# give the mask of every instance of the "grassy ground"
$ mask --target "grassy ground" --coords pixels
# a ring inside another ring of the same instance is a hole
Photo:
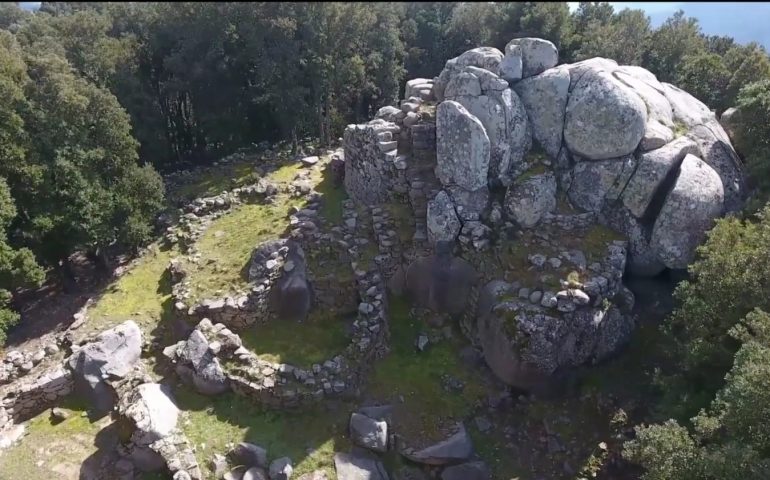
[[[336,315],[316,310],[310,315],[306,321],[300,324],[290,321],[281,321],[275,318],[271,323],[251,327],[244,331],[240,332],[244,345],[265,360],[277,363],[286,363],[302,367],[309,368],[315,363],[321,363],[342,352],[350,341],[349,336],[346,331],[351,319],[343,319]]]
[[[188,276],[195,299],[200,300],[238,290],[248,283],[247,272],[251,253],[256,246],[267,240],[279,238],[288,225],[289,202],[282,200],[270,205],[246,204],[237,207],[232,211],[214,221],[197,242],[198,250],[202,257],[201,263],[196,267],[191,268]]]
[[[334,478],[333,452],[348,450],[350,446],[347,437],[347,424],[352,406],[344,404],[328,404],[324,408],[282,412],[263,410],[247,399],[231,394],[214,397],[203,397],[183,387],[177,390],[176,397],[179,406],[187,411],[183,429],[190,440],[196,447],[199,462],[206,465],[213,454],[226,452],[228,442],[248,441],[268,449],[269,460],[285,456],[292,458],[295,476],[319,469],[325,470],[330,478]],[[208,478],[214,478],[207,469]]]
[[[84,405],[74,401],[69,401],[61,407],[70,414],[69,418],[58,424],[53,424],[50,419],[50,410],[45,411],[28,422],[27,433],[19,445],[0,454],[0,480],[11,480],[47,478],[61,480],[77,480],[95,478],[87,474],[94,471],[100,460],[99,447],[109,452],[108,445],[112,445],[116,438],[108,416],[92,424],[85,414]]]
[[[409,304],[402,298],[393,298],[390,304],[391,353],[377,364],[369,380],[368,395],[383,401],[390,401],[395,406],[394,423],[397,432],[414,441],[420,440],[429,441],[439,440],[441,436],[438,430],[442,423],[463,418],[471,412],[473,404],[486,391],[478,373],[464,366],[459,357],[459,350],[463,343],[457,333],[452,340],[444,340],[422,352],[416,351],[415,342],[419,334],[426,330],[425,326],[409,317]],[[446,392],[441,377],[445,375],[450,375],[466,384],[464,390],[459,393]]]
[[[224,191],[256,182],[257,178],[254,172],[255,163],[253,158],[242,162],[220,167],[213,171],[209,171],[204,174],[200,175],[193,181],[181,186],[173,192],[174,197],[179,199],[192,200],[198,197],[205,197],[218,195]]]
[[[83,334],[97,333],[129,319],[135,320],[146,335],[156,327],[170,306],[171,286],[166,270],[169,262],[176,253],[173,249],[163,251],[154,245],[150,252],[141,259],[139,263],[106,289],[88,311],[88,322],[81,329]]]

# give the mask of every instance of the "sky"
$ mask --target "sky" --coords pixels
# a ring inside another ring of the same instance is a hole
[[[617,2],[610,2],[617,11],[627,8],[644,10],[650,18],[652,27],[658,27],[670,16],[680,8],[684,11],[686,16],[697,18],[702,30],[707,35],[725,35],[733,37],[737,42],[743,44],[755,41],[763,45],[770,51],[770,28],[766,27],[770,19],[770,2]],[[568,2],[571,11],[577,9],[579,2]]]

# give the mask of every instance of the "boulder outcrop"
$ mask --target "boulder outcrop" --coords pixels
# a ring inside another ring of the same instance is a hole
[[[594,58],[559,66],[557,49],[550,41],[534,38],[512,39],[503,51],[481,46],[448,61],[432,85],[432,101],[408,99],[422,108],[435,106],[435,160],[424,154],[422,163],[405,166],[403,178],[380,176],[371,181],[372,191],[401,191],[403,182],[422,187],[422,197],[410,192],[408,201],[417,218],[425,218],[427,246],[436,254],[409,260],[402,284],[417,306],[460,317],[464,332],[480,347],[490,368],[508,384],[531,389],[560,369],[601,360],[625,342],[633,329],[633,297],[623,284],[623,275],[654,276],[667,269],[684,270],[716,218],[741,208],[747,192],[743,167],[722,126],[707,106],[676,86],[661,82],[643,67],[620,65],[612,59]],[[384,108],[377,116],[399,122],[399,111]],[[422,78],[407,83],[408,92],[414,96],[413,85],[428,85]],[[400,144],[393,158],[410,155]],[[470,278],[483,278],[481,285]]]

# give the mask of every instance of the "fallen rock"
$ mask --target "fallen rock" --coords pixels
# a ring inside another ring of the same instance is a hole
[[[350,433],[352,441],[359,446],[378,452],[383,453],[387,451],[388,430],[387,423],[383,421],[378,421],[358,413],[352,413],[350,421]]]
[[[288,480],[291,478],[293,471],[291,460],[287,457],[282,457],[271,462],[269,469],[269,474],[270,480]]]
[[[371,458],[347,453],[335,453],[334,458],[335,468],[338,480],[389,480],[389,476],[381,462],[375,458]]]
[[[473,446],[470,438],[463,424],[460,423],[458,432],[443,441],[414,453],[402,453],[407,458],[415,462],[431,465],[444,465],[458,462],[469,458],[473,452]]]
[[[269,480],[268,473],[264,469],[257,467],[251,467],[244,473],[241,480]]]
[[[113,391],[105,382],[104,378],[123,378],[130,373],[139,362],[141,353],[142,335],[138,326],[134,321],[130,320],[102,333],[92,342],[87,344],[70,357],[68,365],[74,374],[76,392],[86,396],[90,401],[97,413],[105,413],[111,410],[116,400]]]
[[[248,467],[255,467],[268,468],[267,454],[267,450],[260,446],[247,442],[239,442],[227,455],[237,464],[244,465]]]
[[[484,462],[478,461],[480,462],[471,462],[454,466],[448,467],[444,469],[441,475],[441,480],[492,480],[491,472],[488,466]]]

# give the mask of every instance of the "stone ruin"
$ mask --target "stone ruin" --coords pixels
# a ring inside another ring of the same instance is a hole
[[[448,61],[437,78],[409,80],[400,107],[383,107],[368,124],[347,126],[344,137],[345,185],[350,197],[360,204],[401,203],[412,209],[415,232],[412,250],[428,255],[427,259],[401,258],[403,271],[414,279],[407,290],[418,304],[457,316],[470,340],[482,350],[488,366],[503,381],[518,388],[530,389],[560,369],[602,360],[624,343],[633,330],[633,295],[623,284],[623,275],[655,276],[667,269],[685,269],[715,218],[740,210],[747,193],[742,164],[714,113],[694,97],[670,84],[659,82],[650,71],[600,57],[558,66],[558,51],[552,43],[539,38],[521,38],[510,41],[503,52],[491,47],[476,48]],[[455,260],[467,273],[453,277],[437,266],[436,245],[450,244]],[[435,301],[438,291],[445,297],[463,298],[461,307]]]
[[[668,269],[685,269],[716,218],[740,210],[747,192],[741,163],[716,116],[701,102],[643,69],[600,58],[560,66],[555,45],[539,38],[512,39],[503,52],[491,47],[478,47],[450,60],[436,78],[408,80],[400,107],[383,107],[371,122],[346,127],[342,149],[333,153],[328,167],[334,182],[347,190],[342,225],[331,225],[318,213],[324,197],[314,190],[306,169],[287,186],[261,181],[184,205],[180,222],[167,228],[166,243],[178,245],[185,258],[173,259],[167,268],[172,287],[175,345],[159,345],[179,379],[206,396],[231,391],[271,408],[295,407],[336,397],[357,395],[373,362],[389,352],[388,296],[406,294],[424,321],[455,320],[499,380],[518,389],[536,389],[560,370],[603,360],[627,341],[634,328],[634,296],[624,284],[624,275],[654,276]],[[11,352],[0,365],[0,449],[22,436],[21,422],[53,406],[74,391],[87,397],[97,412],[113,412],[128,428],[110,478],[133,478],[134,472],[167,468],[177,480],[203,478],[192,448],[177,426],[179,411],[168,388],[151,380],[140,361],[141,332],[131,320],[75,346],[67,333],[37,353]],[[308,199],[306,207],[292,209],[285,237],[257,245],[248,263],[248,285],[223,297],[194,301],[186,268],[201,260],[195,242],[214,220],[243,202],[273,202],[277,193]],[[324,362],[306,367],[266,361],[246,348],[237,333],[247,328],[267,328],[271,321],[301,321],[317,309],[354,316],[348,346]],[[363,407],[350,417],[352,443],[380,454],[393,448],[415,463],[430,466],[441,479],[492,478],[484,462],[474,462],[472,442],[461,422],[438,444],[414,449],[388,432],[388,406]],[[227,473],[228,463],[221,454],[212,459],[217,476],[251,473],[252,477],[290,478],[292,465],[286,457],[267,464],[265,450],[242,442],[230,454],[239,467]],[[389,478],[379,459],[358,453],[334,455],[338,479]],[[348,272],[326,272],[330,264],[310,260],[331,257]],[[84,309],[70,328],[75,330],[87,320]],[[318,156],[304,159],[307,168],[317,168]],[[402,235],[405,223],[413,233],[410,239]]]

